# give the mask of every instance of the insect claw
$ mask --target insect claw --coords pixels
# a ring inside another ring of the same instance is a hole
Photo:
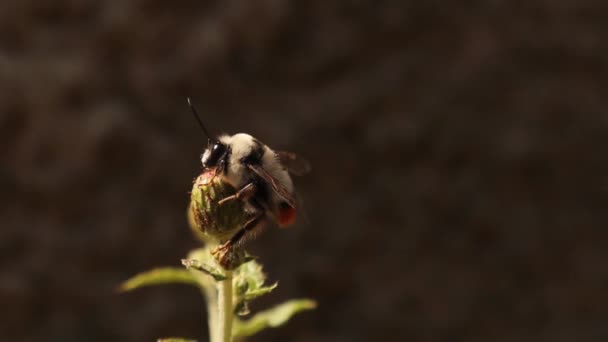
[[[234,258],[235,257],[231,255],[233,250],[231,249],[232,245],[229,240],[228,242],[224,243],[225,244],[220,245],[213,250],[211,252],[212,256],[224,267],[226,267],[230,266],[230,260]]]
[[[214,256],[225,254],[228,252],[231,246],[232,245],[228,242],[221,245],[220,245],[210,252]]]

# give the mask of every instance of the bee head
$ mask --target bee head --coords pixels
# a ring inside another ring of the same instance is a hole
[[[210,141],[209,146],[205,151],[201,159],[203,168],[217,167],[220,163],[220,162],[224,160],[227,154],[227,150],[228,150],[227,146],[219,141]]]
[[[207,130],[191,101],[190,98],[187,98],[188,104],[190,108],[193,115],[197,121],[201,129],[208,138],[208,147],[203,154],[201,160],[204,168],[209,168],[218,167],[223,168],[225,165],[225,161],[227,154],[228,149],[227,145],[217,140],[212,139]]]

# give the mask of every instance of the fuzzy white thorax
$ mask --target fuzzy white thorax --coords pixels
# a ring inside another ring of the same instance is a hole
[[[220,136],[218,140],[222,143],[228,146],[231,150],[231,154],[227,174],[222,176],[233,186],[238,190],[251,181],[250,175],[251,171],[246,166],[241,163],[242,158],[248,156],[257,145],[254,138],[250,134],[240,133],[231,136],[227,135]],[[264,154],[261,161],[262,167],[288,191],[293,194],[293,184],[290,176],[286,169],[281,164],[274,151],[262,143],[264,150]],[[278,196],[271,196],[275,198]]]

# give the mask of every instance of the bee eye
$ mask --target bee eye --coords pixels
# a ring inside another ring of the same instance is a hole
[[[206,151],[203,157],[203,167],[215,167],[222,158],[226,153],[226,146],[218,142],[214,142],[208,151]]]

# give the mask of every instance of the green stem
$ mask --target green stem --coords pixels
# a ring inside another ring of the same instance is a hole
[[[209,341],[214,342],[216,338],[217,332],[218,323],[217,296],[217,291],[215,287],[203,287],[203,293],[206,299],[209,336]]]
[[[225,270],[226,279],[222,281],[217,282],[218,286],[218,325],[216,332],[218,334],[215,342],[231,342],[232,340],[233,303],[232,294],[233,290],[232,281],[232,271]]]

